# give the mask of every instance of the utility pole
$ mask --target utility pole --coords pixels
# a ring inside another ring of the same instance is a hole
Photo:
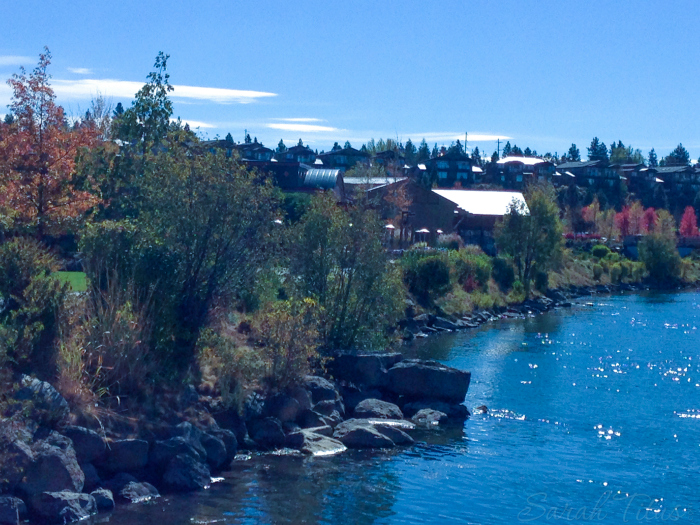
[[[468,137],[468,132],[465,132],[465,147],[464,145],[465,155],[467,151]]]
[[[500,160],[500,138],[497,139],[498,143],[498,156]]]

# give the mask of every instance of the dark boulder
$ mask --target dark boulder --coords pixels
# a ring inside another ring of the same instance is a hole
[[[147,465],[149,457],[149,442],[139,439],[123,439],[112,441],[109,445],[104,460],[96,465],[111,473],[138,471]]]
[[[341,416],[345,413],[345,409],[342,401],[338,400],[324,400],[320,401],[313,406],[313,410],[318,413],[324,416],[330,417],[336,410]]]
[[[363,354],[359,355],[345,354],[333,358],[327,366],[330,372],[335,378],[353,383],[359,385],[363,385],[367,388],[378,387],[383,385],[386,378],[386,370],[403,359],[401,354],[394,353],[392,354]],[[411,325],[415,327],[415,332],[419,331],[418,324],[413,320]]]
[[[69,406],[67,402],[56,389],[47,382],[36,379],[26,375],[21,378],[21,388],[15,393],[14,398],[19,401],[24,401],[29,403],[30,419],[39,423],[45,426],[53,428],[67,417],[69,413]]]
[[[10,496],[0,496],[0,525],[18,525],[27,518],[27,508],[23,500]]]
[[[160,496],[159,492],[152,484],[145,482],[130,481],[121,487],[121,488],[115,495],[117,500],[123,503],[140,503],[151,500]]]
[[[339,424],[335,429],[333,437],[349,448],[391,448],[395,446],[394,442],[369,422],[365,420],[350,419]]]
[[[288,388],[286,392],[291,397],[295,399],[299,404],[301,411],[310,409],[312,405],[311,395],[306,389],[301,386],[293,386]]]
[[[355,408],[354,413],[354,417],[360,419],[374,418],[379,419],[403,419],[403,414],[401,410],[397,405],[376,399],[366,399],[358,404]]]
[[[26,428],[16,428],[7,420],[0,420],[0,457],[2,461],[0,465],[0,493],[13,491],[22,480],[28,467],[34,462],[34,454],[31,448],[32,436]]]
[[[201,441],[197,442],[199,447],[195,448],[190,440],[182,436],[178,436],[162,441],[156,441],[151,448],[149,456],[149,464],[153,466],[157,469],[165,469],[172,459],[179,455],[189,455],[199,461],[205,461],[207,456],[205,448],[202,446]]]
[[[250,427],[250,438],[261,448],[269,450],[283,447],[285,442],[285,435],[280,422],[274,418],[266,418],[264,419],[252,421]]]
[[[344,451],[348,448],[343,443],[338,440],[331,437],[308,430],[303,430],[299,433],[303,436],[303,442],[298,450],[307,455],[316,456],[324,456],[333,455]]]
[[[467,407],[462,404],[448,403],[438,400],[425,400],[407,403],[403,406],[403,410],[405,417],[411,418],[420,411],[424,409],[430,409],[441,412],[447,415],[448,419],[456,422],[466,420],[470,415]]]
[[[265,398],[260,394],[256,392],[251,392],[246,398],[244,402],[243,412],[244,418],[246,422],[263,417],[265,401]]]
[[[85,477],[77,461],[70,439],[55,432],[51,432],[47,438],[36,443],[32,448],[34,459],[26,468],[22,482],[17,487],[20,492],[29,498],[43,492],[57,492],[66,490],[72,492],[81,492],[83,488]]]
[[[206,452],[206,461],[212,470],[218,470],[226,464],[227,458],[227,449],[225,443],[219,438],[211,434],[203,433],[201,440],[202,445]]]
[[[304,410],[300,415],[297,420],[297,421],[301,428],[309,428],[321,426],[325,424],[325,422],[323,419],[323,415],[311,410]]]
[[[285,394],[277,394],[265,400],[265,403],[263,413],[265,417],[272,417],[277,419],[282,423],[296,420],[302,409],[300,404],[295,398]]]
[[[77,458],[80,463],[91,463],[96,461],[102,459],[106,451],[106,444],[103,438],[97,432],[83,427],[73,426],[68,426],[60,430],[62,434],[71,439]]]
[[[224,443],[226,451],[226,460],[225,466],[228,466],[235,457],[238,447],[238,442],[236,436],[233,431],[224,429],[211,429],[207,433],[219,439]]]
[[[305,378],[304,385],[305,389],[309,391],[312,399],[312,403],[317,403],[324,400],[335,400],[340,398],[339,394],[335,385],[326,379],[318,376],[308,376]]]
[[[236,438],[238,444],[242,444],[248,435],[248,432],[245,420],[238,413],[234,408],[228,408],[230,409],[221,410],[213,413],[212,416],[220,428],[232,431]]]
[[[445,318],[441,317],[436,317],[433,323],[433,327],[439,329],[446,330],[450,330],[454,331],[459,329],[459,326],[455,323]]]
[[[99,487],[102,482],[99,475],[97,470],[93,464],[89,463],[84,463],[80,465],[83,471],[85,479],[83,487],[83,491],[89,492]]]
[[[417,426],[425,428],[437,428],[442,423],[447,422],[448,418],[446,413],[431,409],[427,408],[418,411],[410,420]]]
[[[178,492],[186,492],[193,491],[205,488],[211,484],[211,475],[208,466],[187,455],[178,455],[170,463],[163,477],[163,484],[170,490]]]
[[[379,432],[390,439],[396,445],[409,445],[414,444],[413,438],[406,433],[403,429],[397,426],[373,423],[374,428]]]
[[[94,497],[88,494],[79,493],[67,491],[61,491],[57,492],[43,492],[33,496],[30,503],[32,514],[35,517],[46,523],[57,523],[64,524],[84,520],[97,513],[97,509]]]
[[[112,492],[107,489],[98,489],[90,493],[90,494],[95,500],[96,507],[98,511],[111,511],[115,505],[113,496]]]
[[[395,394],[418,400],[427,398],[438,399],[453,403],[461,403],[465,398],[470,382],[470,372],[460,370],[443,365],[435,361],[413,360],[407,360],[398,363],[388,370],[387,389]]]

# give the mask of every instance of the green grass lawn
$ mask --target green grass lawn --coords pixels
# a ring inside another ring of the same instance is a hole
[[[70,285],[70,291],[75,292],[81,292],[86,291],[87,287],[86,280],[86,274],[83,272],[66,272],[62,271],[57,273],[58,278],[63,282],[68,282]]]

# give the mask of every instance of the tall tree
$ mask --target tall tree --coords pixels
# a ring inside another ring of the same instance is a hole
[[[281,138],[279,144],[278,142],[277,151],[279,153],[283,153],[287,151],[287,148],[282,139]]]
[[[419,146],[418,151],[416,157],[416,162],[420,163],[424,162],[430,159],[430,149],[424,137]]]
[[[352,147],[351,144],[347,139],[343,147],[344,149],[348,149]]]
[[[679,232],[681,236],[689,237],[696,236],[700,235],[700,233],[698,230],[696,212],[692,206],[687,206],[684,211],[679,228]]]
[[[91,192],[79,190],[75,183],[75,173],[76,159],[87,149],[96,143],[99,132],[94,125],[80,125],[72,129],[67,126],[63,108],[55,103],[55,95],[50,83],[48,68],[51,62],[51,52],[47,48],[40,54],[38,66],[29,75],[23,68],[8,81],[13,93],[10,108],[17,121],[7,129],[0,143],[0,203],[14,211],[21,225],[32,228],[40,239],[47,233],[62,233],[71,223],[99,201]],[[85,180],[83,186],[91,186],[91,181]]]
[[[437,158],[439,154],[439,149],[438,151],[437,143],[435,143],[431,153],[431,158]]]
[[[664,158],[664,164],[667,166],[688,166],[690,163],[690,156],[687,150],[683,146],[681,142],[669,155]]]
[[[478,147],[475,147],[473,151],[472,152],[472,158],[476,166],[481,166],[482,162],[480,151]]]
[[[599,140],[598,137],[594,137],[591,142],[591,144],[588,148],[588,157],[590,161],[600,161],[604,163],[608,163],[608,151],[606,145]]]
[[[568,160],[572,162],[578,162],[581,160],[580,153],[579,149],[577,148],[576,144],[572,143],[566,155]]]
[[[523,152],[524,156],[531,157],[529,156],[533,156],[533,154],[532,150],[528,147],[527,146]]]
[[[233,144],[234,141],[232,136],[230,132],[226,134],[225,141],[230,144]]]
[[[410,138],[406,142],[404,149],[404,154],[406,162],[410,165],[412,165],[415,163],[417,154],[417,149],[412,142]]]
[[[655,148],[652,148],[649,153],[648,158],[648,163],[649,167],[657,167],[658,165],[658,160],[657,155],[654,149]]]
[[[509,156],[511,154],[512,148],[512,147],[509,141],[507,141],[507,142],[503,149],[502,156],[505,157]]]

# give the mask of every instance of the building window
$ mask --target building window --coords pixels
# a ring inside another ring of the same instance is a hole
[[[449,167],[449,163],[446,161],[438,161],[437,163],[437,167],[440,169],[448,169]]]
[[[516,182],[522,182],[523,178],[523,176],[521,175],[517,175],[516,178]]]
[[[439,179],[446,179],[447,177],[447,172],[443,171],[439,171],[438,174]]]
[[[459,161],[458,163],[457,161],[457,168],[461,170],[467,170],[469,169],[469,165],[468,162],[463,161]]]

